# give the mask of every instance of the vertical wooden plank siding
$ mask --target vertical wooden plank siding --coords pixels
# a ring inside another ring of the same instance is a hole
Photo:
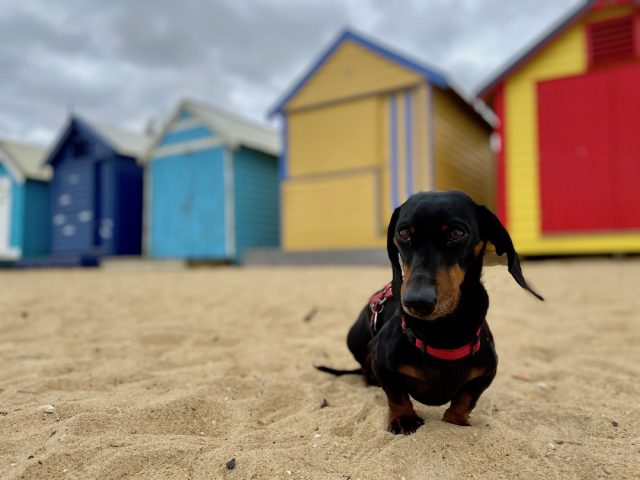
[[[428,154],[428,128],[426,94],[426,88],[410,89],[390,94],[389,107],[389,150],[391,174],[390,179],[390,204],[394,209],[415,192],[429,189]]]
[[[429,139],[429,134],[431,121],[428,117],[428,84],[424,83],[412,90],[413,133],[412,135],[413,145],[412,149],[413,165],[413,180],[412,191],[415,192],[430,190]]]
[[[391,173],[390,177],[391,187],[390,186],[392,210],[396,208],[400,205],[400,197],[398,185],[399,181],[398,135],[398,127],[397,98],[395,94],[390,96],[390,151]]]
[[[397,140],[396,144],[397,166],[396,188],[397,188],[399,204],[402,204],[407,198],[406,186],[407,170],[406,141],[405,141],[407,129],[405,111],[404,92],[400,91],[395,93],[396,113],[396,118]]]
[[[24,230],[24,245],[22,251],[22,258],[43,256],[49,253],[50,247],[51,223],[49,187],[48,182],[30,180],[25,181],[25,202],[24,209],[25,213]]]
[[[414,160],[413,153],[413,120],[412,93],[409,91],[404,91],[404,98],[405,120],[404,122],[405,134],[405,158],[406,180],[406,196],[407,198],[414,193],[413,182],[414,181],[413,174],[413,164]]]
[[[376,163],[375,167],[378,173],[376,189],[377,195],[376,213],[377,217],[377,234],[380,238],[386,236],[386,229],[393,211],[391,196],[391,177],[392,173],[391,164],[391,132],[390,128],[391,122],[390,108],[391,98],[391,94],[377,96],[378,110],[378,116],[379,120],[377,125],[376,144]]]
[[[434,102],[434,95],[435,87],[429,85],[427,89],[427,105],[428,113],[427,115],[429,120],[428,127],[428,176],[429,182],[428,189],[432,190],[436,189],[436,177],[437,173],[436,168],[436,140],[435,136],[436,126],[436,120]]]
[[[248,248],[261,247],[278,247],[280,235],[278,173],[277,161],[275,157],[247,148],[242,147],[232,152],[233,160],[234,200],[236,258],[241,262],[244,251]]]

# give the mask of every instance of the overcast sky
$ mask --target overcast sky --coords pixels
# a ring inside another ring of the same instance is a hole
[[[0,136],[42,143],[52,140],[71,108],[87,118],[141,131],[150,119],[159,124],[182,96],[201,100],[264,122],[266,113],[344,27],[350,27],[420,61],[441,68],[468,93],[484,82],[495,70],[583,0],[421,0],[407,1],[365,0],[0,0]]]

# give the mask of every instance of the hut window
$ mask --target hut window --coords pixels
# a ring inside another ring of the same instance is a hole
[[[634,16],[626,16],[624,17],[611,19],[590,24],[587,27],[587,39],[589,63],[591,67],[596,67],[613,63],[634,59],[637,55],[634,48]]]

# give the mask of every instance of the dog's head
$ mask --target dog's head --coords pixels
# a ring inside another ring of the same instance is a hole
[[[523,276],[518,257],[509,234],[494,214],[485,207],[477,204],[467,195],[458,191],[441,192],[423,192],[414,195],[394,211],[388,228],[387,245],[388,254],[393,267],[394,283],[400,286],[400,300],[403,310],[413,317],[428,320],[433,320],[452,314],[459,305],[463,283],[470,272],[479,279],[483,256],[489,243],[493,245],[497,255],[507,254],[508,270],[519,285],[541,300],[541,296],[529,287]]]

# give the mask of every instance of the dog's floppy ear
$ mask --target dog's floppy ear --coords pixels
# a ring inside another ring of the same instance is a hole
[[[509,234],[499,220],[490,210],[483,206],[478,206],[478,218],[481,238],[485,241],[491,242],[495,246],[496,254],[500,256],[506,253],[507,257],[508,270],[517,283],[540,300],[544,300],[543,297],[533,290],[527,283],[523,275],[518,257]]]
[[[400,280],[400,284],[402,281],[402,270],[399,258],[399,252],[394,241],[395,233],[396,228],[401,208],[402,207],[397,207],[393,212],[387,231],[387,252],[393,269],[394,279],[395,280],[397,275]]]

